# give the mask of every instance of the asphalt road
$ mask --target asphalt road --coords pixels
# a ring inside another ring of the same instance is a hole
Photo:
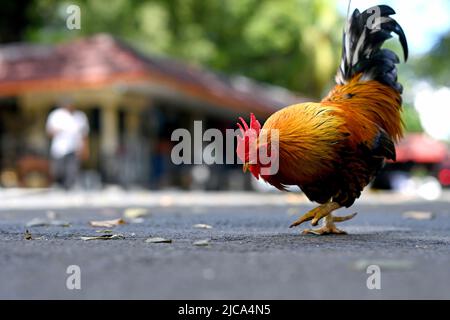
[[[346,210],[340,214],[356,211],[360,213],[352,220],[339,225],[350,234],[343,236],[325,236],[299,235],[303,228],[289,229],[289,225],[297,216],[295,212],[302,212],[313,207],[306,205],[295,207],[272,206],[182,207],[150,208],[151,215],[142,222],[117,226],[113,232],[122,234],[126,238],[115,240],[82,241],[80,236],[95,236],[98,229],[88,225],[89,220],[119,218],[124,210],[118,208],[102,209],[85,208],[56,210],[59,219],[70,221],[72,226],[29,227],[33,240],[24,240],[25,223],[33,218],[46,216],[45,210],[0,210],[0,298],[55,299],[103,298],[162,299],[319,299],[328,298],[359,299],[450,298],[450,206],[448,202],[420,202],[390,205],[362,204]],[[66,286],[68,265],[78,265],[81,270],[81,290],[68,290]],[[372,264],[379,265],[381,272],[381,289],[368,290],[366,267]],[[401,214],[409,210],[433,212],[435,218],[428,220],[405,219]],[[153,244],[144,242],[148,237],[161,237],[172,239],[172,243]],[[209,246],[194,246],[193,241],[210,238]],[[192,226],[197,223],[210,224],[213,229],[197,229]]]

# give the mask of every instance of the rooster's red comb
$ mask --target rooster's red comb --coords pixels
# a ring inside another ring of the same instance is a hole
[[[242,125],[239,123],[237,123],[237,124],[243,135],[245,135],[245,132],[249,130],[255,130],[258,136],[259,135],[261,128],[261,126],[259,122],[256,118],[252,112],[250,115],[250,126],[248,126],[244,119],[241,117],[239,117],[239,119],[242,123]]]
[[[258,137],[260,133],[261,127],[260,123],[255,117],[252,112],[250,115],[250,127],[241,116],[239,119],[242,123],[237,123],[240,130],[242,136],[237,135],[237,147],[236,151],[238,156],[243,162],[247,162],[249,160],[250,154],[253,149],[253,147],[257,142]]]

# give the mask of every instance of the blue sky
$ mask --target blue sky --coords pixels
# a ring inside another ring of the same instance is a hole
[[[439,38],[439,36],[450,30],[450,0],[357,0],[352,0],[351,5],[351,12],[357,7],[360,11],[379,4],[385,4],[391,6],[397,13],[394,17],[402,26],[407,37],[411,55],[418,55],[423,54],[430,50]],[[345,15],[347,10],[348,0],[338,0],[339,10]]]

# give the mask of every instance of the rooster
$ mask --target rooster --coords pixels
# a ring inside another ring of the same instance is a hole
[[[403,88],[397,81],[397,72],[398,56],[390,50],[381,47],[386,40],[392,37],[392,33],[397,34],[403,51],[405,62],[408,57],[408,48],[405,35],[400,25],[391,16],[396,13],[390,6],[381,5],[367,9],[361,13],[356,9],[347,21],[343,36],[342,59],[335,78],[336,85],[322,101],[292,105],[279,110],[270,116],[262,126],[252,113],[249,126],[241,117],[238,126],[242,134],[238,136],[237,155],[243,163],[244,173],[248,170],[257,178],[261,178],[282,191],[289,185],[297,185],[310,200],[321,204],[303,215],[290,226],[293,227],[310,220],[315,227],[321,219],[325,218],[322,228],[304,230],[303,234],[345,234],[345,231],[338,229],[334,223],[348,220],[354,217],[356,213],[345,216],[333,216],[332,212],[342,207],[350,207],[383,166],[386,159],[395,160],[396,156],[394,144],[402,137],[403,125],[401,118],[402,100],[401,96]],[[262,172],[265,165],[258,159],[250,159],[250,150],[251,145],[275,152],[278,160],[278,171],[272,175]],[[263,130],[270,137],[275,129],[278,135],[278,147],[272,150],[270,138],[263,144],[260,140]]]

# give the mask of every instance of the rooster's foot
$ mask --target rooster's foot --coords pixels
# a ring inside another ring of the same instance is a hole
[[[327,226],[323,226],[323,227],[315,229],[307,229],[303,230],[302,234],[310,234],[319,235],[336,234],[340,234],[344,235],[348,233],[334,226],[331,227]]]
[[[318,221],[324,217],[329,215],[332,211],[337,209],[341,207],[338,203],[334,202],[329,202],[324,204],[323,204],[309,211],[294,222],[290,225],[290,228],[297,226],[306,221],[311,220],[312,220],[311,224],[315,227],[318,223]]]
[[[338,234],[343,235],[347,234],[346,232],[340,229],[335,226],[334,222],[340,222],[348,220],[352,218],[357,214],[353,212],[353,214],[346,216],[339,217],[333,216],[330,214],[325,217],[325,221],[323,226],[321,228],[315,229],[306,229],[301,233],[304,234],[324,235],[331,234]]]

